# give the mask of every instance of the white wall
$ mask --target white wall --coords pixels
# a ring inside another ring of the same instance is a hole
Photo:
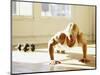
[[[72,15],[73,17],[72,18],[75,23],[77,23],[80,29],[85,35],[88,40],[95,40],[95,7],[91,6],[93,7],[89,6],[72,6]]]
[[[26,42],[41,43],[47,43],[51,36],[52,36],[57,32],[64,29],[67,24],[68,24],[67,19],[66,17],[61,17],[63,16],[59,17],[55,17],[45,16],[41,16],[41,7],[40,3],[36,3],[35,5],[34,3],[33,10],[33,16],[31,17],[17,16],[13,16],[12,23],[12,30],[13,34],[12,32],[13,40],[13,44]]]
[[[36,3],[35,5],[34,3],[33,10],[33,16],[29,17],[19,16],[21,17],[17,16],[14,16],[12,20],[12,28],[13,44],[28,42],[33,43],[47,43],[51,36],[52,36],[57,32],[63,30],[69,22],[67,18],[68,17],[53,17],[41,16],[41,7],[40,3]],[[91,7],[85,6],[72,6],[72,21],[73,21],[78,24],[80,29],[82,30],[80,31],[83,31],[86,36],[87,39],[90,40],[95,40],[93,39],[96,38],[91,35],[95,35],[95,20],[94,22],[95,13],[94,11],[95,9]]]

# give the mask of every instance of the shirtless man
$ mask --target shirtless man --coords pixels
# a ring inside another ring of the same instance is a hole
[[[55,46],[59,44],[62,45],[67,45],[69,47],[73,47],[77,41],[79,45],[80,44],[82,46],[83,52],[83,58],[79,61],[84,62],[88,62],[89,60],[87,58],[87,42],[83,35],[83,33],[79,31],[79,29],[77,25],[78,24],[72,23],[70,23],[64,31],[59,32],[52,37],[49,41],[48,44],[49,53],[51,61],[50,64],[57,64],[58,62],[58,64],[62,62],[58,61],[55,61],[54,58],[54,50]]]

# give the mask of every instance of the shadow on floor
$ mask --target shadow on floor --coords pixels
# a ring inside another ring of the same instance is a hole
[[[88,55],[88,59],[91,61],[84,64],[86,65],[81,64],[82,66],[85,66],[96,67],[96,56],[94,55]],[[65,57],[70,57],[70,59],[65,59],[60,61],[64,61],[62,62],[67,61],[73,59],[80,60],[82,58],[82,54],[76,53],[68,53],[68,55],[70,55]],[[80,65],[80,64],[76,64],[68,63],[63,63],[63,64],[76,65]]]

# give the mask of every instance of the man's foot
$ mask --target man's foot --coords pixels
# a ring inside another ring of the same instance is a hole
[[[57,53],[60,53],[60,50],[57,50]]]
[[[62,54],[65,54],[65,51],[61,51]]]
[[[58,50],[57,49],[57,53],[65,54],[65,51],[63,49],[62,51]]]
[[[90,60],[86,58],[83,58],[79,60],[82,61],[80,62],[86,63],[90,62]]]

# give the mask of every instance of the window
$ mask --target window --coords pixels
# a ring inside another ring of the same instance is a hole
[[[52,4],[48,4],[42,3],[42,11],[41,15],[44,16],[71,16],[71,6],[70,5],[66,5]]]
[[[12,14],[14,15],[18,15],[21,16],[19,15],[26,16],[32,16],[32,3],[26,2],[17,2],[13,1],[12,4]]]
[[[41,3],[42,4],[41,7],[42,5],[42,10],[41,15],[44,16],[51,16],[50,8],[49,4]]]

